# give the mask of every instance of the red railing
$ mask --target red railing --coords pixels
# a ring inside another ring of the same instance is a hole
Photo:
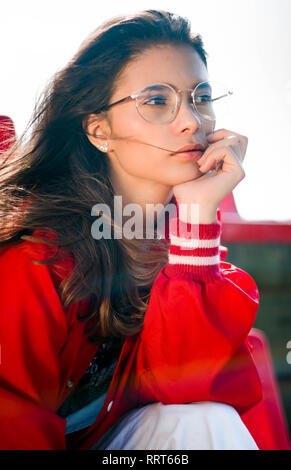
[[[291,220],[287,222],[263,221],[249,221],[242,219],[238,213],[232,192],[224,200],[220,205],[222,228],[222,243],[259,243],[263,244],[270,243],[291,243]]]

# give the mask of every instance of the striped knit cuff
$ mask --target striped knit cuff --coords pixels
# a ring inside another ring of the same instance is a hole
[[[220,266],[220,257],[219,252],[221,228],[221,222],[210,224],[189,224],[174,217],[170,222],[170,239],[168,264],[165,269],[165,273],[170,276],[174,275],[203,282],[214,280],[222,277]]]

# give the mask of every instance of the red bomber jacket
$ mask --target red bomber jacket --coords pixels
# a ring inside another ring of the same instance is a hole
[[[169,234],[169,262],[159,273],[153,285],[142,332],[126,338],[102,409],[92,426],[65,436],[66,420],[55,413],[84,374],[97,351],[99,346],[90,344],[84,331],[86,324],[76,319],[77,312],[85,314],[89,303],[85,301],[72,304],[64,311],[56,288],[64,274],[74,266],[70,257],[55,269],[50,265],[38,265],[29,261],[31,257],[43,259],[48,255],[46,246],[26,241],[2,251],[0,257],[0,336],[1,352],[0,375],[0,449],[88,449],[129,410],[157,401],[167,404],[206,401],[230,403],[241,415],[262,399],[261,384],[247,342],[247,336],[253,324],[259,303],[259,294],[255,282],[247,273],[225,261],[220,243],[221,223],[195,226],[171,218]]]

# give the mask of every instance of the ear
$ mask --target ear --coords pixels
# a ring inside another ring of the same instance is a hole
[[[99,114],[91,114],[87,116],[83,119],[83,128],[90,142],[96,147],[100,146],[98,145],[104,146],[105,142],[110,137],[111,133],[111,128],[108,120],[104,112]]]

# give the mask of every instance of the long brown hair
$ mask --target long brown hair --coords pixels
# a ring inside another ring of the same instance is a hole
[[[57,246],[70,252],[74,261],[74,270],[61,282],[60,295],[65,308],[72,303],[88,298],[92,300],[88,314],[79,320],[95,319],[93,328],[87,331],[91,340],[98,341],[102,338],[131,336],[141,330],[144,314],[148,304],[150,289],[160,269],[167,262],[167,246],[161,243],[159,251],[150,247],[157,244],[157,240],[94,239],[91,234],[92,219],[91,210],[96,203],[103,203],[112,208],[114,193],[109,177],[107,157],[91,144],[83,128],[84,119],[91,113],[98,114],[110,102],[118,77],[128,62],[149,47],[160,44],[190,45],[196,50],[207,67],[206,55],[200,35],[193,34],[188,20],[169,12],[153,10],[148,10],[129,16],[116,17],[102,24],[82,43],[78,52],[64,68],[56,73],[36,104],[32,117],[25,132],[8,153],[0,169],[0,248],[20,243],[25,239],[40,241],[32,235],[36,229],[55,233]],[[56,263],[59,258],[55,257],[42,262],[47,264]],[[145,243],[149,244],[149,250],[145,251]],[[44,237],[42,243],[47,244],[48,240]]]

